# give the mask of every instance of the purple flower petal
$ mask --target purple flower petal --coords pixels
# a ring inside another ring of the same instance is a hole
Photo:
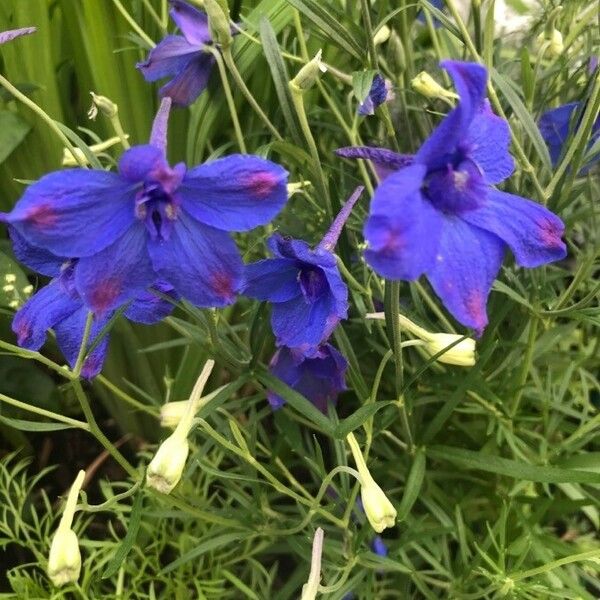
[[[137,63],[136,67],[140,70],[146,81],[153,82],[168,76],[175,76],[182,72],[191,60],[200,55],[201,52],[197,46],[191,45],[183,36],[168,35],[149,52],[147,59],[145,61]]]
[[[154,268],[161,279],[171,284],[177,293],[183,298],[198,306],[205,307],[217,307],[231,304],[242,285],[243,263],[234,242],[227,233],[200,223],[183,211],[173,223],[173,227],[169,241],[151,240],[148,245]]]
[[[292,260],[296,260],[320,267],[335,267],[336,263],[335,257],[332,252],[323,250],[318,248],[313,250],[307,242],[283,236],[278,233],[274,233],[266,243],[275,256],[282,258],[287,258]]]
[[[427,271],[427,277],[436,293],[450,312],[459,322],[481,334],[488,321],[486,310],[487,299],[502,262],[504,253],[505,244],[495,235],[466,223],[458,218],[450,216],[444,219],[440,241],[434,266]]]
[[[59,348],[72,368],[75,366],[79,352],[87,319],[88,309],[82,306],[80,308],[64,319],[58,322],[54,327]],[[81,373],[83,377],[90,379],[99,374],[103,367],[108,347],[109,337],[106,333],[91,352],[87,356],[83,364]],[[88,348],[92,345],[109,320],[110,314],[103,318],[94,318],[90,332]]]
[[[31,269],[41,274],[51,277],[55,277],[60,274],[62,265],[67,262],[67,258],[57,256],[43,249],[31,245],[22,237],[14,227],[9,226],[9,233],[12,243],[14,253],[17,259]]]
[[[294,261],[286,259],[276,258],[263,260],[247,265],[245,271],[245,284],[243,290],[243,294],[262,301],[285,302],[301,295],[298,279],[300,271]]]
[[[561,238],[564,232],[564,225],[560,218],[543,206],[522,197],[491,189],[487,200],[482,207],[464,214],[464,220],[496,235],[510,247],[518,264],[524,267],[535,267],[564,258],[566,254],[566,247]]]
[[[211,43],[212,39],[210,32],[207,15],[182,0],[170,0],[171,9],[170,12],[171,17],[177,25],[185,37],[189,44],[200,46]]]
[[[170,284],[160,282],[153,285],[151,290],[142,293],[136,296],[135,300],[129,304],[123,315],[131,321],[148,325],[158,323],[171,314],[174,307],[174,302],[177,301],[177,295]],[[171,302],[155,292],[169,296],[172,300]]]
[[[224,158],[209,162],[189,170],[178,192],[183,202],[183,207],[195,218],[205,224],[227,231],[244,231],[269,222],[283,207],[287,200],[287,171],[273,162],[251,155],[231,155]]]
[[[163,151],[152,144],[134,146],[126,151],[120,158],[118,168],[120,173],[124,178],[133,183],[139,183],[148,178],[153,178],[152,174],[168,169],[168,166]]]
[[[480,64],[446,60],[439,64],[450,73],[460,98],[457,106],[443,119],[431,135],[420,148],[415,157],[416,161],[427,165],[430,170],[441,168],[448,162],[448,158],[454,153],[482,104],[484,99],[487,80],[487,69]]]
[[[502,182],[514,172],[514,161],[508,150],[511,142],[510,129],[507,122],[493,113],[487,101],[485,101],[481,109],[475,116],[470,126],[465,139],[462,143],[468,150],[468,157],[476,162],[483,172],[486,182],[493,185]]]
[[[426,169],[424,165],[415,165],[396,172],[379,185],[375,192],[371,206],[371,214],[366,223],[364,233],[369,246],[365,254],[367,261],[379,275],[392,279],[414,280],[431,267],[434,263],[442,222],[441,214],[422,196],[421,189]]]
[[[95,314],[103,316],[145,291],[156,279],[146,246],[146,232],[142,223],[136,223],[108,247],[92,256],[80,259],[75,270],[76,287],[84,302]]]
[[[79,299],[73,298],[65,292],[58,279],[55,279],[31,297],[15,315],[12,325],[12,330],[17,336],[17,341],[19,345],[30,350],[39,350],[44,343],[47,330],[51,328],[59,321],[66,318],[81,307],[82,303]]]
[[[22,28],[0,32],[0,45],[11,41],[17,38],[22,36],[29,35],[37,31],[37,27],[26,27]]]
[[[580,106],[580,102],[573,102],[545,112],[539,119],[539,126],[540,132],[548,147],[553,166],[558,163],[562,152],[563,146],[568,137],[569,133],[570,125],[573,115]]]
[[[131,186],[114,173],[88,169],[73,169],[50,173],[29,187],[6,219],[29,244],[45,248],[58,256],[79,257],[93,255],[108,246],[134,222],[134,196]]]
[[[371,161],[375,167],[378,178],[382,181],[394,172],[400,169],[410,165],[414,162],[414,157],[410,155],[405,155],[397,153],[388,149],[382,148],[362,146],[350,147],[340,148],[335,151],[336,155],[346,158],[357,158]]]
[[[187,65],[172,80],[160,88],[159,92],[161,97],[170,97],[175,105],[182,106],[187,106],[194,102],[207,86],[209,79],[215,60],[212,55],[204,52],[200,52],[187,63]]]

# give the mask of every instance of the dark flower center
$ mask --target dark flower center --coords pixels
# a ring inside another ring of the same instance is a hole
[[[474,162],[468,159],[464,159],[456,164],[449,163],[443,168],[429,173],[426,179],[424,190],[424,194],[437,209],[447,214],[460,214],[480,207],[487,194],[487,186],[481,172]]]
[[[152,240],[168,240],[171,232],[173,223],[177,218],[179,209],[172,196],[166,192],[159,182],[145,182],[136,200],[136,217],[144,222],[147,229],[150,235]]]
[[[298,278],[303,295],[306,301],[311,304],[320,298],[327,290],[328,286],[326,278],[322,270],[315,267],[305,267],[299,273]]]

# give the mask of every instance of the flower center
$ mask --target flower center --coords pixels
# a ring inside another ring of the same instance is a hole
[[[327,281],[325,276],[321,269],[311,267],[302,269],[298,276],[299,281],[302,293],[307,303],[311,304],[318,300],[327,289]]]
[[[460,214],[480,207],[487,194],[487,186],[479,169],[471,160],[465,159],[455,165],[449,164],[443,168],[432,172],[426,180],[424,191],[425,195],[438,210],[450,214]]]
[[[173,197],[167,193],[160,183],[151,181],[144,183],[142,190],[137,195],[135,213],[137,218],[143,220],[152,240],[168,240],[172,229],[173,223],[178,217],[179,209]]]

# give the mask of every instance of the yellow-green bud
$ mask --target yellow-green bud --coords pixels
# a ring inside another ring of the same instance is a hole
[[[117,115],[118,111],[118,106],[107,97],[95,94],[94,92],[90,92],[92,99],[92,105],[88,113],[88,117],[93,120],[96,118],[99,112],[111,119]]]
[[[231,45],[233,38],[231,34],[231,27],[229,19],[229,12],[226,4],[221,3],[217,0],[204,0],[204,8],[207,14],[212,38],[214,42],[218,44],[224,49],[228,48]]]
[[[85,477],[85,471],[80,471],[69,493],[64,511],[58,528],[53,538],[49,554],[47,570],[48,576],[54,585],[59,586],[78,581],[81,569],[81,555],[77,536],[72,529],[72,523],[79,493]]]
[[[322,50],[319,50],[313,59],[310,61],[300,69],[295,77],[290,81],[289,85],[292,91],[297,93],[301,93],[310,88],[315,84],[321,72],[325,72],[328,70],[321,60]]]
[[[63,148],[63,153],[62,166],[77,166],[88,163],[88,160],[86,156],[80,148],[73,148],[78,160],[75,159],[71,150],[67,148]],[[95,156],[115,145],[121,142],[121,137],[115,136],[103,142],[89,146],[89,149]],[[129,139],[129,135],[124,135],[125,139]]]
[[[388,61],[395,72],[399,75],[406,69],[406,55],[402,41],[399,35],[393,30],[392,30],[387,48],[387,55]]]
[[[371,526],[377,533],[381,533],[386,528],[394,526],[397,514],[396,510],[385,494],[382,489],[375,481],[369,471],[354,435],[351,432],[346,438],[350,447],[360,477],[361,493],[361,498],[364,510],[368,520]]]
[[[301,596],[301,600],[315,600],[318,592],[321,576],[321,561],[323,545],[324,532],[322,528],[317,528],[313,538],[310,573],[307,583],[303,585]]]
[[[175,431],[161,444],[158,450],[147,468],[146,479],[147,485],[165,494],[169,494],[176,486],[180,481],[187,459],[189,451],[189,445],[187,439],[188,429],[179,430],[182,420]]]
[[[385,43],[389,39],[391,34],[391,30],[387,25],[383,25],[376,33],[373,38],[373,42],[375,46]]]
[[[428,98],[442,98],[446,99],[453,98],[459,98],[456,94],[445,89],[432,78],[426,71],[422,71],[410,82],[413,89],[422,95]]]
[[[466,367],[473,366],[476,361],[475,353],[476,345],[474,340],[470,338],[460,339],[464,337],[456,334],[436,333],[430,333],[428,339],[424,339],[425,343],[425,349],[432,357],[458,340],[461,340],[436,359],[443,363]]]

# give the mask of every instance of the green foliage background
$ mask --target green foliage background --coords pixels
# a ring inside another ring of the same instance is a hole
[[[319,524],[326,530],[322,580],[327,598],[340,599],[352,591],[357,598],[599,598],[600,425],[598,269],[598,172],[576,177],[600,103],[600,78],[587,72],[588,59],[599,51],[598,2],[541,0],[541,17],[518,43],[512,35],[494,36],[492,1],[473,2],[472,18],[463,28],[427,3],[404,0],[230,0],[231,16],[250,34],[236,36],[233,57],[242,77],[283,138],[277,142],[230,78],[247,150],[284,163],[293,182],[308,181],[273,225],[238,237],[246,261],[266,256],[265,239],[273,227],[313,243],[326,231],[331,214],[360,182],[372,190],[375,182],[367,168],[335,158],[334,148],[365,142],[414,152],[448,107],[412,92],[409,81],[423,69],[448,84],[436,65],[440,58],[479,60],[491,68],[491,103],[510,120],[518,169],[503,188],[547,204],[567,222],[568,260],[530,272],[506,263],[489,302],[490,325],[478,345],[478,363],[468,370],[436,364],[414,349],[395,352],[397,337],[363,316],[383,303],[388,314],[396,286],[384,286],[359,257],[367,199],[361,201],[337,250],[352,278],[350,318],[335,333],[335,343],[350,361],[348,389],[328,416],[320,415],[305,398],[284,389],[289,406],[274,414],[265,401],[266,366],[273,350],[267,307],[245,300],[217,313],[182,306],[161,326],[140,327],[118,319],[111,332],[111,352],[102,376],[84,388],[100,425],[113,442],[125,435],[121,449],[135,469],[128,475],[106,454],[83,420],[72,382],[34,356],[14,350],[7,297],[0,315],[0,427],[8,454],[0,465],[0,540],[5,568],[1,598],[296,598],[308,575],[312,534]],[[133,67],[149,50],[138,29],[157,42],[172,27],[163,0],[1,0],[0,30],[35,25],[39,33],[1,47],[2,73],[49,114],[78,135],[77,146],[115,135],[107,119],[87,120],[90,89],[115,101],[131,144],[145,142],[158,104],[156,92]],[[186,398],[206,358],[218,362],[207,390],[223,389],[201,412],[183,481],[170,497],[159,496],[134,484],[165,431],[159,428],[158,412],[162,402]],[[0,209],[9,210],[27,182],[59,167],[64,148],[52,130],[31,111],[3,94],[0,100]],[[216,69],[207,92],[189,109],[174,112],[169,130],[169,159],[194,164],[238,149],[223,88]],[[100,511],[84,502],[77,524],[85,559],[80,583],[58,592],[42,572],[63,494],[79,467],[91,469],[88,494]],[[369,468],[400,512],[397,526],[383,535],[390,551],[386,559],[371,552],[373,533],[355,503],[359,487],[352,477],[332,470],[350,460],[343,436],[353,429],[367,453]],[[589,110],[571,144],[573,154],[554,171],[535,122],[542,111],[574,99],[588,102]],[[320,48],[331,69],[304,98],[320,161],[316,165],[287,92],[287,80]],[[357,118],[351,74],[378,67],[393,82],[397,100],[370,119]],[[433,331],[459,331],[424,282],[400,285],[400,310]],[[565,51],[557,58],[542,56],[534,41],[552,16],[565,41]],[[416,23],[416,11],[424,7],[443,22],[439,29]],[[55,444],[51,462],[63,463],[58,470],[40,468],[43,443]],[[386,24],[394,31],[390,40],[374,48],[371,33]],[[61,414],[74,422],[45,420],[26,406]],[[63,364],[52,340],[42,355]],[[107,168],[119,157],[116,149],[99,158]],[[24,277],[15,264],[4,261],[1,268]],[[62,453],[72,443],[85,451]],[[35,287],[44,284],[28,273]]]

